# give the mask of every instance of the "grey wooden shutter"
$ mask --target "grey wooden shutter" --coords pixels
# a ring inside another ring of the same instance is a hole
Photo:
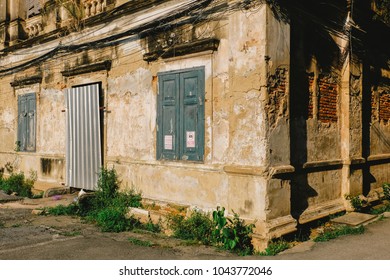
[[[29,151],[35,151],[36,145],[36,98],[35,94],[29,94],[27,95],[26,96],[26,106],[27,110],[26,119],[26,150]]]
[[[66,150],[66,186],[71,187],[89,190],[95,190],[97,185],[98,176],[101,166],[101,152],[99,99],[100,93],[100,87],[97,83],[91,85],[81,86],[66,90],[65,96],[67,111],[67,127]]]
[[[27,94],[18,96],[18,131],[17,140],[19,143],[19,147],[21,151],[35,151],[36,147],[36,98],[35,93],[31,93]]]
[[[178,132],[179,126],[177,118],[178,116],[178,79],[177,75],[174,74],[170,75],[164,75],[160,76],[159,83],[160,95],[159,93],[158,127],[158,136],[157,151],[159,159],[177,159],[178,143]]]
[[[19,146],[20,151],[24,151],[26,146],[27,139],[26,130],[27,132],[26,126],[27,128],[27,102],[25,96],[18,96],[18,132],[17,139]]]
[[[180,109],[181,107],[180,116],[180,132],[181,136],[180,151],[180,157],[184,160],[203,160],[204,140],[204,71],[200,69],[182,73],[180,76],[180,94],[181,100]]]

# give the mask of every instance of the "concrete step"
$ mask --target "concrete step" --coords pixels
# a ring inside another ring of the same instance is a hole
[[[335,224],[341,224],[350,226],[355,227],[368,224],[376,220],[378,216],[364,213],[354,212],[350,212],[342,216],[332,219],[331,222]]]

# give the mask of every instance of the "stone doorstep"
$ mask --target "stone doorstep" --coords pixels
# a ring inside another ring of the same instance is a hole
[[[354,212],[350,212],[342,216],[332,219],[331,222],[337,224],[342,224],[355,227],[368,224],[376,220],[377,219],[377,215],[373,215],[369,214]]]

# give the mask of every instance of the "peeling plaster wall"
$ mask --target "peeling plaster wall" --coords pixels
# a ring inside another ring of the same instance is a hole
[[[265,96],[260,90],[265,67],[265,62],[261,53],[265,51],[265,16],[266,8],[262,8],[258,13],[248,16],[238,11],[220,22],[221,27],[214,33],[220,40],[218,51],[213,53],[203,53],[152,62],[148,65],[141,62],[122,65],[121,55],[118,56],[118,61],[114,62],[107,81],[107,103],[109,112],[106,116],[107,126],[107,158],[109,166],[115,166],[125,186],[139,188],[145,197],[160,200],[193,205],[206,209],[212,209],[219,205],[232,209],[246,218],[266,220],[264,213],[266,188],[267,182],[265,178],[254,176],[227,175],[222,169],[222,165],[247,166],[266,166],[267,144],[266,113],[264,107]],[[205,154],[203,163],[156,161],[156,127],[157,73],[191,68],[205,66]],[[134,49],[140,48],[133,42],[133,49],[129,53],[126,45],[117,50],[123,54],[128,53],[132,60],[139,61],[143,58],[134,55]],[[259,26],[255,29],[249,27]]]
[[[62,91],[57,89],[42,89],[39,95],[39,108],[37,114],[38,121],[37,134],[37,152],[45,154],[64,154],[65,146],[65,134],[66,130],[65,119],[65,114],[63,111],[65,107],[64,95]],[[55,126],[55,133],[47,133],[48,131],[52,131]]]
[[[224,98],[218,96],[222,106],[228,113],[227,120],[229,124],[228,146],[225,161],[237,165],[245,165],[262,166],[266,165],[268,145],[266,124],[266,114],[262,100],[261,86],[265,82],[260,78],[264,76],[265,64],[264,58],[265,54],[265,33],[266,26],[265,22],[267,9],[264,5],[258,12],[247,17],[245,13],[236,13],[231,16],[229,23],[228,35],[229,47],[229,62],[227,71],[229,86],[227,94]],[[216,62],[221,61],[217,59]]]
[[[340,83],[341,79],[338,66],[336,43],[330,43],[320,36],[316,35],[312,29],[297,22],[292,22],[291,75],[290,97],[291,123],[290,135],[291,139],[291,162],[297,171],[291,177],[291,205],[292,215],[302,223],[311,221],[343,209],[342,188],[341,121],[340,117],[343,113],[341,106],[341,90]],[[326,43],[330,45],[325,48]]]
[[[371,141],[370,152],[371,150],[371,155],[375,155],[388,154],[390,150],[390,91],[389,87],[380,87],[372,91],[372,96],[371,103],[372,107],[371,126],[371,133],[370,137]]]
[[[108,93],[107,95],[110,113],[107,116],[107,136],[108,134],[107,153],[108,157],[119,157],[136,160],[153,160],[155,157],[155,143],[154,143],[156,100],[155,96],[152,91],[152,73],[148,69],[141,68],[129,72],[123,76],[108,79]],[[118,146],[118,140],[122,143]]]
[[[17,114],[17,100],[14,95],[14,91],[10,85],[11,77],[5,78],[2,79],[2,84],[0,87],[0,134],[1,132],[0,151],[3,152],[12,152],[15,147],[16,136]],[[4,156],[1,153],[0,156]]]
[[[389,181],[390,171],[390,164],[388,159],[390,152],[390,116],[389,112],[390,100],[390,87],[382,85],[372,89],[371,100],[371,104],[372,106],[371,111],[370,134],[370,146],[369,148],[370,154],[369,158],[372,164],[369,170],[369,175],[371,179],[369,182],[370,186],[370,190],[374,190],[382,186],[383,183]]]
[[[18,120],[17,105],[17,99],[15,95],[14,89],[10,86],[11,81],[13,81],[13,77],[8,76],[1,80],[0,93],[0,168],[4,168],[4,166],[8,163],[12,164],[16,168],[18,168],[20,164],[20,157],[16,156],[14,151],[16,147],[15,143],[17,138],[17,124]]]
[[[103,135],[105,164],[116,167],[124,188],[133,187],[141,190],[145,197],[160,200],[196,206],[206,209],[212,209],[219,205],[235,211],[245,218],[258,221],[260,227],[265,229],[267,220],[289,215],[289,185],[287,181],[275,179],[273,185],[269,185],[267,172],[253,170],[265,170],[270,163],[270,139],[272,139],[274,163],[288,164],[288,112],[285,108],[288,104],[288,70],[289,26],[275,21],[269,8],[262,4],[255,12],[236,11],[218,19],[197,26],[193,31],[201,39],[208,36],[219,39],[218,51],[199,53],[149,62],[143,61],[143,55],[146,51],[145,41],[138,39],[97,51],[85,50],[43,63],[39,70],[42,75],[42,84],[35,88],[28,86],[21,87],[20,92],[32,91],[37,93],[37,133],[35,153],[14,153],[13,148],[16,136],[17,103],[11,86],[7,86],[7,105],[12,99],[12,110],[2,110],[0,119],[4,125],[2,135],[6,136],[7,142],[1,142],[2,151],[8,150],[9,154],[1,155],[3,163],[17,156],[19,169],[27,172],[31,169],[36,170],[40,181],[62,183],[65,179],[66,119],[63,89],[85,84],[100,82],[103,90],[105,107]],[[157,74],[161,72],[199,67],[205,67],[205,146],[204,161],[200,163],[177,161],[156,161],[156,118],[158,86]],[[269,73],[274,74],[280,65],[283,69],[283,99],[279,116],[271,136],[268,130],[269,121],[268,95],[266,88]],[[97,38],[106,32],[110,34],[123,27],[117,22],[93,32],[87,29],[81,34],[73,33],[62,39],[63,43],[72,42],[84,42],[91,36]],[[61,71],[100,62],[105,60],[111,60],[110,70],[63,77]],[[27,59],[35,53],[23,53],[23,59]],[[17,75],[30,75],[31,69]],[[52,48],[57,44],[52,42],[46,46]],[[6,61],[13,63],[11,55]],[[8,85],[14,80],[11,76]]]

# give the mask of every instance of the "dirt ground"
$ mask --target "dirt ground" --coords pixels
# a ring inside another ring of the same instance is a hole
[[[261,256],[257,255],[243,257],[212,247],[204,246],[199,244],[189,245],[182,241],[164,235],[138,231],[134,232],[109,233],[101,232],[99,228],[77,217],[63,216],[47,216],[34,214],[35,210],[43,207],[69,203],[74,200],[74,195],[66,195],[59,197],[52,197],[35,200],[12,201],[5,203],[0,201],[0,260],[266,260],[386,260],[390,260],[390,240],[388,236],[390,229],[390,213],[386,214],[384,218],[367,226],[364,234],[352,236],[345,236],[326,242],[316,243],[312,241],[303,242],[276,256]]]
[[[66,204],[75,197],[70,195],[61,197],[61,201],[50,198],[3,203],[0,204],[0,259],[38,259],[62,260],[73,259],[98,260],[145,259],[234,259],[240,257],[213,247],[199,245],[188,245],[183,241],[168,237],[162,234],[151,233],[144,231],[113,233],[101,232],[99,228],[78,217],[64,216],[50,216],[34,214],[35,210],[49,205]]]

